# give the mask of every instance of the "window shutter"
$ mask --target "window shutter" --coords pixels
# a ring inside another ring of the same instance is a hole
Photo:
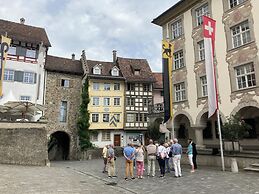
[[[36,84],[37,80],[37,73],[34,73],[34,84]]]
[[[20,47],[16,47],[16,55],[19,56],[26,56],[26,48]]]
[[[14,81],[21,82],[23,82],[24,72],[20,71],[15,71],[14,74]]]

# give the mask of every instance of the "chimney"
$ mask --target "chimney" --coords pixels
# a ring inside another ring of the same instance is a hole
[[[73,52],[72,57],[72,61],[76,60],[75,59],[75,54]]]
[[[117,51],[115,50],[111,51],[113,52],[113,62],[115,63],[117,59],[117,55],[116,57]]]
[[[25,19],[24,18],[20,18],[20,24],[25,24]]]

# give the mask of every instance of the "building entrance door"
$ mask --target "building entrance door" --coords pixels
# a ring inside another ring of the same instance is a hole
[[[121,146],[121,135],[119,134],[115,134],[114,137],[114,146]]]

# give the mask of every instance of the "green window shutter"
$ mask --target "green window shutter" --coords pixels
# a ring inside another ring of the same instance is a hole
[[[14,81],[21,82],[23,82],[24,74],[24,72],[22,71],[15,71],[14,74]]]

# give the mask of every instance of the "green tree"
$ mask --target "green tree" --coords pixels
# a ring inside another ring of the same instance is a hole
[[[233,116],[232,116],[226,119],[228,120],[223,124],[222,134],[224,139],[234,142],[242,139],[249,134],[248,132],[251,128],[251,126],[246,123],[245,122],[238,114]]]
[[[91,142],[90,141],[90,136],[89,125],[90,127],[89,118],[88,105],[90,101],[89,96],[88,87],[89,89],[89,82],[88,78],[86,78],[82,88],[81,101],[80,109],[79,111],[79,115],[77,123],[78,132],[79,140],[79,144],[82,151],[93,146]]]
[[[161,118],[162,119],[157,119],[149,125],[147,129],[148,129],[147,132],[148,138],[149,138],[156,141],[159,140],[162,135],[163,134],[159,131],[160,125],[163,119]]]

